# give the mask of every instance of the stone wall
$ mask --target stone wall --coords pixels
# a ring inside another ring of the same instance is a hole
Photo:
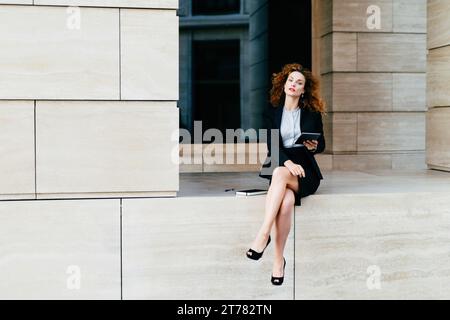
[[[429,168],[450,171],[450,13],[450,1],[444,0],[428,0],[428,40],[427,44],[428,48],[427,65],[427,105],[428,103],[426,141],[427,149],[426,158]]]
[[[178,166],[171,158],[173,150],[179,146],[176,138],[172,140],[172,134],[178,131],[178,111],[176,104],[178,97],[178,33],[177,0],[114,0],[104,1],[32,0],[22,1],[0,0],[0,143],[1,147],[0,168],[0,199],[18,199],[129,196],[175,195],[178,188]],[[79,7],[69,8],[68,4]]]
[[[321,76],[323,94],[328,106],[329,113],[324,122],[327,142],[327,152],[333,155],[333,169],[386,169],[425,168],[426,58],[426,0],[315,0],[313,4],[313,47],[315,59],[314,72]],[[370,29],[372,17],[378,13],[372,9],[379,10],[380,29]]]

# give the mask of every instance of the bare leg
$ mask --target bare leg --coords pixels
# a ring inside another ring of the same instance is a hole
[[[291,227],[292,217],[294,209],[295,201],[295,197],[294,193],[291,189],[287,188],[283,199],[281,204],[280,209],[275,221],[276,231],[275,251],[273,269],[272,273],[274,277],[283,277],[284,251],[286,243]]]
[[[264,248],[267,242],[271,229],[279,210],[285,194],[286,188],[289,188],[295,191],[299,188],[297,176],[292,175],[286,167],[276,167],[273,172],[271,185],[270,186],[266,197],[265,208],[265,216],[263,224],[258,233],[253,243],[251,248],[260,253]]]

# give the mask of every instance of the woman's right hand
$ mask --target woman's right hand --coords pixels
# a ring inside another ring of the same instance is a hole
[[[295,176],[305,177],[305,172],[302,166],[296,164],[290,160],[288,160],[284,162],[284,166]]]

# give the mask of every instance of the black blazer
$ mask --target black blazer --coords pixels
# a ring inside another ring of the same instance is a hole
[[[305,108],[301,108],[300,127],[302,132],[320,132],[321,136],[318,140],[318,145],[316,151],[307,151],[308,157],[319,178],[323,179],[321,172],[314,155],[323,152],[325,148],[325,141],[323,131],[322,115],[318,112],[311,111]],[[280,129],[284,107],[282,106],[275,107],[270,106],[265,115],[266,122],[266,128],[268,129],[267,136],[267,140],[268,154],[262,169],[259,175],[264,178],[270,178],[272,174],[267,174],[262,172],[264,168],[269,168],[271,165],[271,133],[272,129]],[[283,166],[285,161],[289,160],[288,156],[286,155],[281,136],[279,133],[279,139],[278,143],[279,147],[279,153],[278,166]]]

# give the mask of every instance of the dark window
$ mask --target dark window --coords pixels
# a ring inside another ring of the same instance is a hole
[[[269,16],[268,20],[269,40],[269,74],[275,73],[280,71],[282,66],[287,63],[297,62],[310,69],[311,67],[311,50],[312,46],[311,41],[311,0],[296,1],[288,0],[269,0]],[[295,34],[295,40],[291,37]]]
[[[240,11],[240,0],[192,0],[192,15],[217,15],[239,13]]]
[[[240,128],[240,44],[239,40],[219,40],[215,41],[194,41],[193,46],[193,117],[195,121],[202,121],[203,132],[210,128],[218,128],[223,134],[225,140],[225,129],[236,129]]]

